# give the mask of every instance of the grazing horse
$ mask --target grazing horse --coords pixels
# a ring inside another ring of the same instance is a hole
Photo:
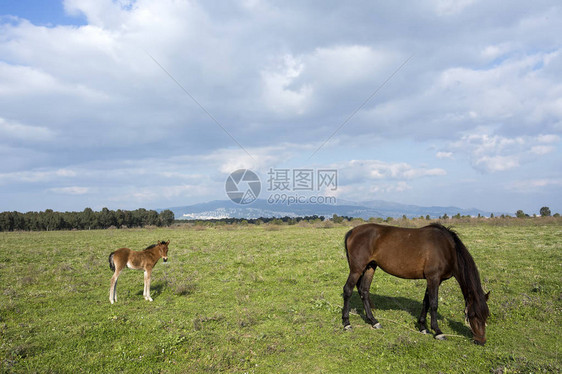
[[[142,251],[134,251],[127,248],[121,248],[113,252],[109,256],[109,267],[114,273],[111,279],[109,299],[112,305],[116,300],[116,291],[117,281],[120,273],[126,266],[131,269],[144,270],[144,288],[143,295],[146,301],[153,301],[150,295],[150,289],[151,273],[153,268],[161,257],[167,263],[168,245],[171,241],[163,242],[158,241],[157,244],[151,245]]]
[[[418,321],[421,333],[427,333],[426,318],[429,309],[431,320],[431,327],[435,332],[435,338],[442,340],[446,338],[437,324],[438,289],[442,281],[455,277],[459,284],[465,300],[465,312],[473,334],[474,343],[484,345],[486,341],[485,334],[486,320],[490,313],[487,304],[489,294],[483,292],[478,271],[472,257],[455,232],[439,224],[435,223],[428,226],[416,229],[395,227],[375,224],[365,224],[354,228],[345,234],[345,248],[350,270],[349,276],[343,290],[344,304],[342,314],[343,325],[346,330],[352,328],[349,321],[350,299],[354,287],[356,286],[363,301],[366,318],[373,328],[381,328],[380,324],[372,314],[369,291],[376,267],[379,267],[389,274],[406,279],[427,279],[427,284],[422,309]]]

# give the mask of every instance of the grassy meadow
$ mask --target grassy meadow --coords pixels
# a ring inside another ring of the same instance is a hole
[[[470,329],[464,324],[464,300],[455,279],[444,282],[440,288],[439,323],[448,340],[440,341],[418,332],[415,325],[420,309],[426,282],[397,279],[377,270],[371,292],[377,316],[384,329],[372,330],[363,319],[363,308],[356,291],[352,299],[351,331],[344,331],[341,324],[342,289],[348,274],[342,239],[349,227],[267,226],[180,227],[161,229],[30,232],[0,232],[0,371],[4,373],[55,372],[160,372],[319,373],[324,372],[533,373],[562,371],[562,225],[537,223],[522,225],[459,224],[455,227],[479,268],[485,291],[491,291],[486,347],[472,345]],[[125,269],[118,280],[116,304],[110,305],[108,296],[111,274],[107,259],[110,252],[122,246],[139,250],[159,240],[171,240],[168,264],[159,261],[152,274],[152,302],[143,300],[143,273]]]

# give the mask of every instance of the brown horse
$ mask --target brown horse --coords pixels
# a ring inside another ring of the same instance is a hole
[[[113,252],[109,256],[109,264],[110,268],[114,273],[111,279],[109,299],[112,305],[116,300],[116,291],[117,281],[120,273],[126,266],[131,269],[144,270],[144,288],[143,295],[146,301],[153,301],[150,295],[150,289],[151,273],[153,268],[161,257],[165,263],[167,261],[168,245],[171,241],[163,242],[158,241],[157,244],[153,244],[142,251],[134,251],[127,248],[121,248]]]
[[[479,274],[473,259],[455,232],[439,224],[435,223],[419,229],[403,228],[373,224],[365,224],[348,231],[345,237],[345,246],[350,272],[349,276],[343,290],[344,305],[342,313],[344,329],[352,328],[349,321],[350,299],[354,287],[356,286],[363,301],[366,318],[373,328],[381,328],[380,324],[373,316],[368,292],[377,266],[389,274],[406,279],[427,279],[427,284],[422,309],[418,321],[421,333],[427,333],[426,318],[429,308],[431,319],[431,327],[435,332],[435,338],[442,340],[446,338],[437,324],[438,289],[441,282],[452,277],[457,279],[465,300],[465,312],[473,334],[474,342],[483,346],[486,341],[485,334],[486,320],[489,315],[487,303],[489,294],[483,294]]]

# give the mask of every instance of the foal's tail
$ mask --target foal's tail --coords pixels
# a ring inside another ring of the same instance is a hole
[[[115,271],[115,265],[113,259],[114,253],[116,252],[112,252],[109,256],[108,260],[109,262],[109,266],[112,271]]]

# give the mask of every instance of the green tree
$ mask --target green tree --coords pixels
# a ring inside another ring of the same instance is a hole
[[[115,212],[108,209],[108,208],[104,207],[99,213],[98,218],[99,216],[99,223],[102,229],[103,228],[108,228],[112,226],[115,226],[117,223],[115,216]]]
[[[526,216],[526,215],[522,210],[518,210],[516,213],[516,217],[519,218],[525,218]]]
[[[343,222],[344,218],[339,216],[338,215],[334,213],[332,219],[333,223],[339,223]]]
[[[174,214],[171,210],[167,209],[160,212],[159,217],[160,221],[162,226],[169,226],[173,223],[174,219],[175,219]]]
[[[4,212],[0,213],[0,231],[13,231],[14,227],[14,223],[13,216],[11,212]]]
[[[549,208],[545,206],[540,209],[540,215],[544,217],[546,217],[551,216],[551,212]]]
[[[91,229],[96,227],[97,225],[97,221],[95,212],[90,208],[88,207],[89,208],[85,208],[81,215],[80,220],[80,222],[81,228],[86,229]]]
[[[148,210],[146,213],[146,224],[149,225],[158,226],[160,222],[158,214],[155,210]]]
[[[42,215],[42,220],[44,225],[47,230],[47,231],[52,230],[58,230],[62,228],[63,222],[61,215],[57,212],[55,212],[51,209],[47,209]]]

